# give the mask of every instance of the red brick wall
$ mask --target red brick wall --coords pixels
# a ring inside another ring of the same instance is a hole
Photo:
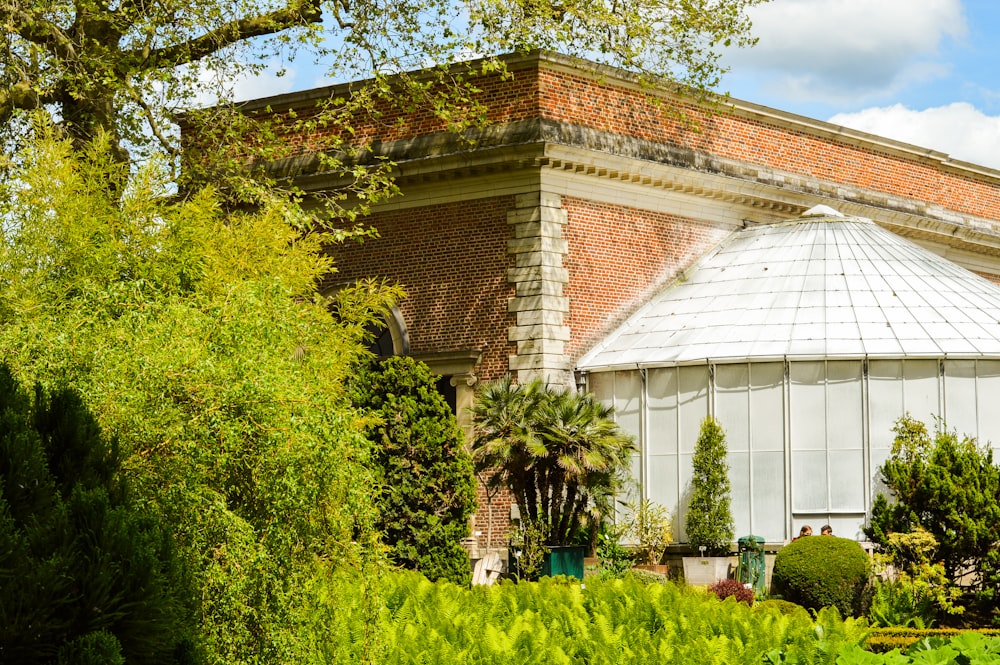
[[[565,323],[571,328],[572,338],[567,347],[567,354],[575,359],[619,323],[652,293],[657,291],[725,237],[730,231],[692,220],[645,210],[601,204],[581,199],[566,197],[562,201],[568,217],[565,233],[568,243],[568,255],[563,262],[569,273],[569,283],[563,291],[570,299],[570,311]]]
[[[596,81],[583,75],[573,75],[557,70],[542,70],[540,74],[539,95],[543,117],[619,134],[680,146],[724,157],[931,203],[986,218],[1000,219],[1000,184],[952,174],[913,160],[900,158],[881,151],[860,148],[760,121],[725,113],[710,116],[689,105],[685,110],[689,117],[700,124],[697,131],[687,128],[665,111],[666,105],[657,106],[641,91]]]
[[[507,304],[514,290],[507,282],[507,268],[513,265],[505,252],[510,231],[505,216],[514,203],[510,197],[484,199],[383,213],[370,219],[381,235],[362,244],[348,243],[331,248],[338,270],[334,280],[351,280],[363,277],[384,277],[403,286],[408,295],[400,305],[413,354],[482,348],[483,353],[478,374],[481,379],[493,379],[507,373],[508,355],[517,348],[507,342],[508,328],[514,319],[507,312]]]

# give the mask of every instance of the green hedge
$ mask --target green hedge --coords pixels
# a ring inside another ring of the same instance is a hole
[[[780,550],[776,556],[772,580],[773,589],[786,599],[810,609],[819,609],[825,607],[835,607],[845,616],[862,614],[864,593],[869,580],[870,566],[869,557],[856,541],[832,536],[811,536],[796,540]]]
[[[976,632],[987,637],[1000,638],[1000,629],[981,629],[973,631],[966,629],[923,629],[892,627],[888,628],[879,628],[872,631],[865,641],[865,649],[877,653],[886,653],[894,649],[904,651],[913,644],[927,638],[949,639],[966,632]]]

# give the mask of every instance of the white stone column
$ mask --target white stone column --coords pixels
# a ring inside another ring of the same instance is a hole
[[[508,213],[508,223],[512,228],[513,238],[508,241],[508,253],[514,257],[515,267],[508,270],[508,282],[515,286],[515,296],[509,302],[508,311],[515,314],[515,324],[508,329],[508,340],[517,344],[516,353],[509,357],[509,370],[517,373],[518,382],[524,382],[540,377],[555,385],[573,386],[572,370],[563,347],[571,335],[563,320],[569,309],[569,299],[563,295],[563,287],[568,281],[568,271],[563,266],[563,258],[569,250],[562,231],[568,219],[561,207],[561,196],[540,192],[518,195],[515,208]]]

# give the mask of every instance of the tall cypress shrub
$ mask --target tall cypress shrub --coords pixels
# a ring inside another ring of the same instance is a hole
[[[377,526],[389,548],[390,559],[398,566],[419,571],[432,580],[445,579],[462,584],[470,582],[469,553],[461,547],[461,540],[469,534],[469,520],[475,508],[476,487],[473,465],[452,411],[436,387],[437,378],[426,365],[407,357],[392,357],[382,361],[374,361],[361,369],[353,381],[352,398],[356,406],[376,417],[366,432],[375,445],[374,462],[382,484],[377,501],[380,515]]]
[[[702,422],[693,457],[693,471],[690,500],[685,525],[689,543],[696,548],[705,547],[707,555],[724,555],[729,553],[734,537],[734,525],[731,510],[731,489],[726,458],[727,451],[724,431],[717,420],[710,416]]]
[[[102,662],[169,663],[194,662],[193,617],[188,611],[185,596],[188,587],[164,523],[128,502],[127,488],[121,480],[117,451],[105,442],[98,427],[74,391],[58,391],[50,398],[39,389],[34,405],[5,367],[0,366],[0,590],[0,662],[21,664]]]

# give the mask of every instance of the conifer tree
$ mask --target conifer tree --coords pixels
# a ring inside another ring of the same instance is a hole
[[[907,415],[897,421],[893,429],[895,437],[890,455],[879,471],[891,495],[878,495],[873,504],[871,524],[865,531],[867,537],[878,544],[890,545],[890,534],[925,530],[937,540],[938,547],[935,557],[943,563],[946,575],[952,583],[976,594],[985,604],[995,606],[1000,589],[1000,551],[996,548],[1000,538],[1000,470],[994,462],[992,450],[969,438],[962,438],[942,426],[931,436],[925,425]]]
[[[180,663],[193,662],[195,622],[185,599],[191,590],[163,521],[130,501],[121,478],[117,450],[107,444],[76,392],[61,389],[50,397],[39,388],[34,405],[6,368],[0,365],[0,590],[0,662],[9,663]]]
[[[691,482],[691,493],[685,525],[689,543],[696,548],[705,547],[708,555],[727,555],[735,534],[731,508],[731,489],[726,458],[727,451],[724,432],[720,424],[715,418],[709,416],[702,422],[699,436],[695,446],[693,458],[693,476]]]
[[[469,553],[461,547],[461,540],[469,534],[469,520],[475,508],[475,478],[471,458],[464,445],[462,433],[450,408],[436,387],[436,377],[426,365],[408,357],[392,357],[381,361],[374,361],[361,369],[353,381],[352,398],[356,406],[378,418],[367,430],[374,447],[373,460],[381,485],[377,501],[379,516],[376,525],[389,549],[390,560],[401,567],[418,570],[432,580],[446,579],[459,584],[468,584],[470,579]]]

